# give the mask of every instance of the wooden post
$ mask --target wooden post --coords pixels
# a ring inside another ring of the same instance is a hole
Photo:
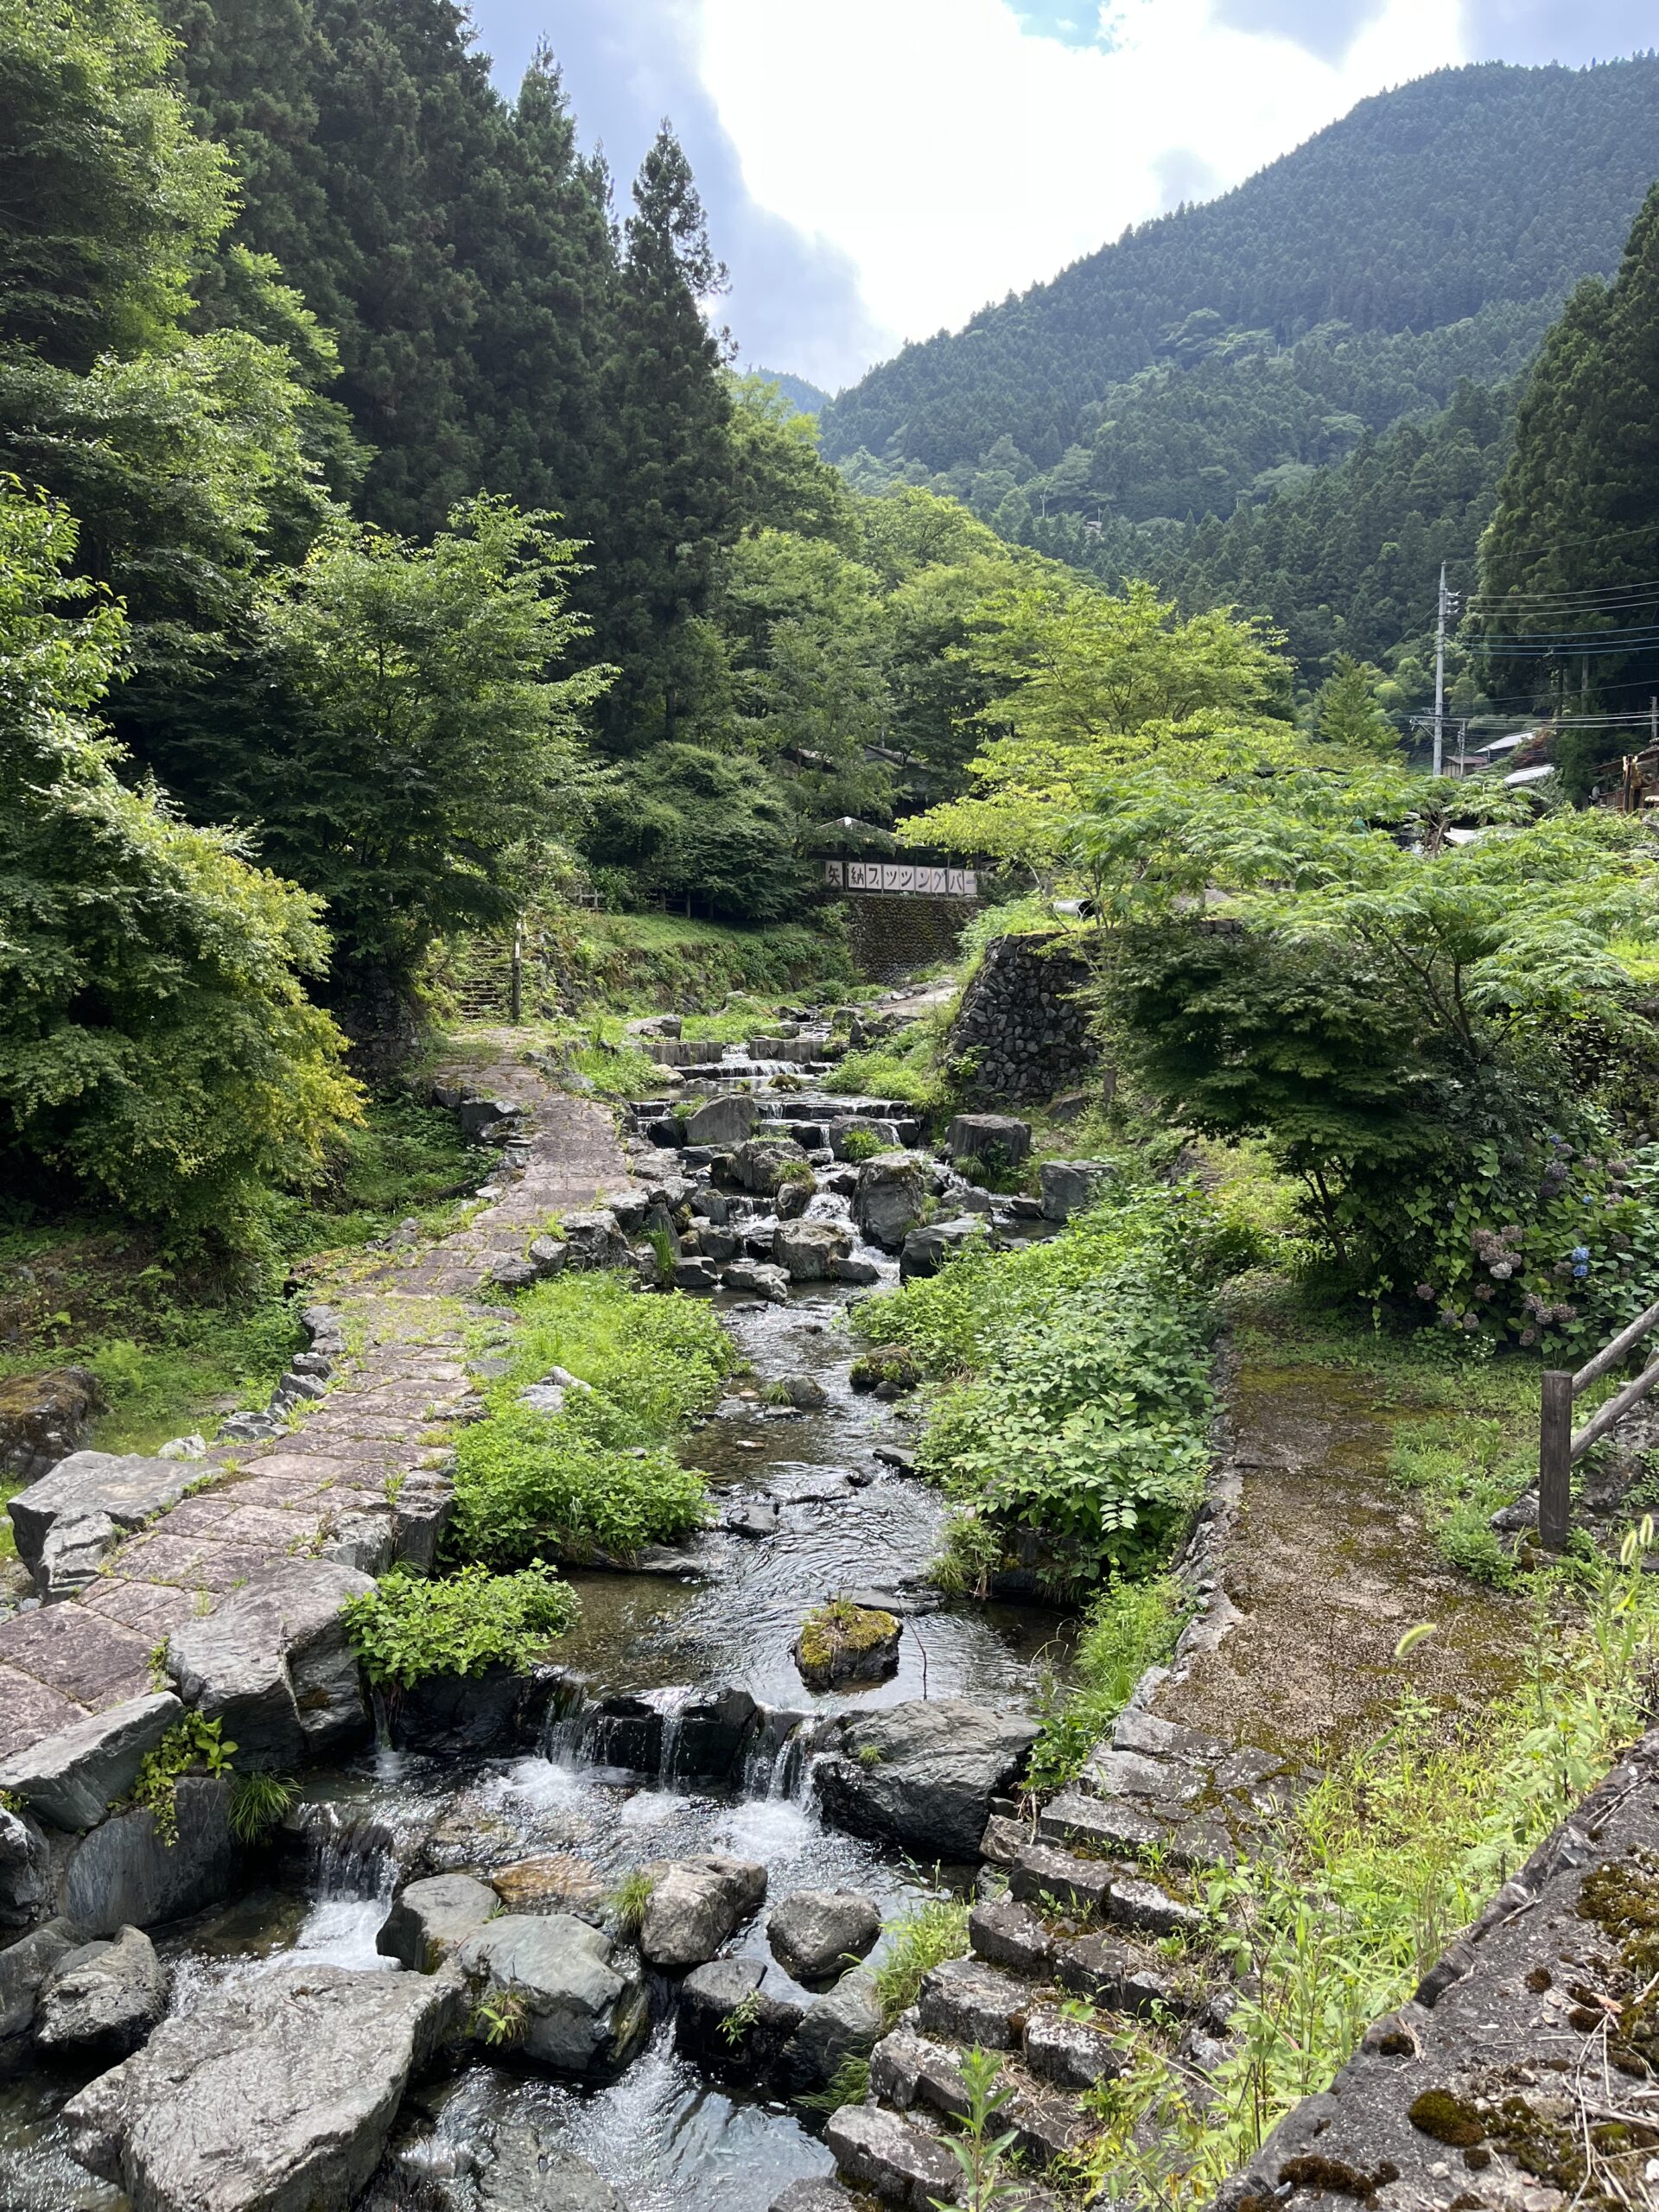
[[[1558,1552],[1565,1548],[1569,1532],[1572,1424],[1574,1376],[1568,1370],[1546,1370],[1542,1376],[1538,1520],[1539,1541],[1544,1548]]]
[[[522,1020],[523,931],[521,923],[515,923],[511,955],[510,1017],[512,1025],[519,1026]]]

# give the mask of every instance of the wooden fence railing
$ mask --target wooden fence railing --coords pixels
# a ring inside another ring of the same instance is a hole
[[[1617,1367],[1659,1324],[1659,1303],[1642,1313],[1604,1348],[1576,1371],[1548,1370],[1542,1376],[1538,1519],[1539,1541],[1545,1548],[1560,1551],[1567,1541],[1571,1516],[1571,1471],[1573,1464],[1659,1384],[1659,1360],[1656,1360],[1592,1416],[1577,1433],[1572,1427],[1573,1402],[1586,1389]]]

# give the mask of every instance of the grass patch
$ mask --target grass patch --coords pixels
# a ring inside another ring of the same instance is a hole
[[[891,1036],[871,1046],[849,1052],[838,1065],[836,1079],[838,1090],[903,1102],[931,1119],[942,1118],[953,1106],[956,1088],[943,1062],[944,1039],[949,1027],[950,1010],[938,1008],[900,1027]]]
[[[734,990],[773,998],[834,996],[857,980],[834,910],[824,910],[815,925],[785,924],[747,929],[664,914],[569,914],[559,934],[558,963],[562,988],[579,1001],[619,1011],[647,1011],[670,1005],[685,1013],[718,1008]]]
[[[1028,1767],[1028,1787],[1046,1796],[1073,1781],[1124,1707],[1146,1669],[1168,1658],[1192,1609],[1188,1593],[1173,1577],[1162,1576],[1138,1582],[1114,1580],[1089,1607],[1079,1634],[1072,1665],[1077,1686],[1066,1693],[1051,1679],[1044,1686],[1038,1708],[1042,1725]]]
[[[876,1988],[887,2027],[892,2028],[901,2014],[915,2003],[924,1977],[934,1967],[950,1959],[964,1956],[969,1949],[969,1904],[955,1897],[928,1899],[885,1927],[882,1956],[874,1967]]]
[[[507,1348],[510,1369],[486,1393],[487,1417],[461,1431],[456,1444],[455,1512],[449,1541],[458,1556],[506,1566],[551,1551],[569,1558],[632,1554],[645,1543],[671,1541],[698,1527],[706,1517],[706,1486],[702,1475],[680,1466],[671,1450],[690,1417],[710,1409],[737,1357],[732,1340],[707,1304],[678,1295],[640,1297],[620,1273],[596,1272],[559,1277],[528,1291],[516,1308],[520,1327]],[[591,1387],[569,1393],[563,1411],[551,1414],[521,1404],[517,1393],[559,1365]]]
[[[1165,2202],[1200,2201],[1254,2152],[1279,2118],[1302,2096],[1324,2089],[1374,2018],[1399,2005],[1450,1942],[1644,1727],[1659,1656],[1659,1583],[1643,1572],[1639,1540],[1632,1535],[1621,1564],[1582,1564],[1535,1580],[1536,1634],[1529,1678],[1518,1691],[1478,1716],[1447,1717],[1408,1690],[1393,1727],[1324,1775],[1287,1821],[1275,1853],[1210,1876],[1205,1886],[1223,1945],[1247,1991],[1232,2018],[1236,2051],[1212,2078],[1213,2099],[1198,2108],[1141,2029],[1142,2094],[1116,2100],[1112,2121],[1085,2161],[1089,2182]]]

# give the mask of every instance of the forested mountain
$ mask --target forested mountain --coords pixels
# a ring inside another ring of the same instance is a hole
[[[1025,537],[1027,518],[1064,511],[1137,520],[1230,513],[1239,496],[1268,496],[1295,474],[1346,457],[1367,431],[1448,404],[1461,378],[1497,384],[1523,369],[1569,288],[1586,273],[1610,271],[1659,160],[1659,60],[1649,55],[1580,71],[1488,65],[1441,72],[1360,104],[1350,115],[1223,198],[1146,224],[1047,283],[979,313],[962,331],[911,346],[830,404],[823,416],[824,450],[869,489],[899,476],[957,493],[1010,537]]]
[[[830,394],[804,378],[789,372],[758,365],[751,372],[763,381],[772,384],[793,406],[804,413],[820,414],[830,402]]]
[[[1471,626],[1485,646],[1493,688],[1546,705],[1592,706],[1642,721],[1659,683],[1659,186],[1645,201],[1611,286],[1590,278],[1577,289],[1548,336],[1520,397],[1513,457],[1497,490],[1495,518],[1482,546],[1479,595],[1471,607]]]

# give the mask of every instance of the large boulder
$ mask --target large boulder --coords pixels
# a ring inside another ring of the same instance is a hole
[[[73,1833],[91,1827],[101,1820],[110,1805],[130,1791],[143,1760],[184,1712],[180,1698],[163,1691],[130,1699],[40,1740],[0,1764],[0,1791],[24,1804],[39,1819],[57,1828]]]
[[[823,1808],[833,1824],[924,1853],[960,1862],[976,1861],[994,1797],[1006,1793],[1020,1777],[1038,1732],[1036,1722],[1017,1713],[995,1712],[961,1699],[904,1702],[879,1711],[854,1713],[840,1719],[830,1752],[815,1768]]]
[[[647,1961],[664,1970],[681,1970],[709,1961],[741,1923],[753,1916],[765,1901],[768,1878],[763,1865],[711,1855],[652,1864],[644,1870],[653,1881],[640,1926],[639,1947]]]
[[[41,1990],[35,2026],[36,2046],[54,2056],[110,2063],[126,2056],[140,2044],[164,2016],[167,1995],[166,1978],[149,1938],[136,1927],[125,1926],[112,1941],[96,1941],[67,1954]]]
[[[948,1261],[985,1236],[984,1219],[972,1215],[913,1230],[905,1237],[900,1254],[899,1270],[901,1282],[935,1275]]]
[[[875,1146],[886,1150],[899,1145],[898,1123],[889,1119],[874,1119],[861,1115],[836,1119],[827,1126],[825,1135],[829,1147],[836,1161],[846,1161],[868,1156]]]
[[[723,1148],[742,1145],[749,1137],[759,1112],[754,1099],[747,1094],[735,1094],[708,1100],[687,1116],[683,1124],[684,1143],[689,1146],[711,1146]]]
[[[186,1776],[175,1785],[170,1832],[165,1832],[150,1809],[138,1808],[106,1817],[75,1846],[63,1872],[61,1902],[64,1913],[88,1936],[111,1936],[124,1925],[147,1926],[181,1917],[224,1899],[236,1885],[242,1858],[229,1823],[230,1785],[222,1778]]]
[[[603,2075],[623,2067],[642,2041],[648,2021],[648,2006],[638,1961],[607,1933],[569,1915],[508,1915],[493,1921],[462,1945],[456,1959],[481,2005],[513,2021],[514,2047],[526,2056],[553,2069],[580,2075]]]
[[[623,2199],[586,2159],[565,2146],[549,2126],[532,2117],[505,2122],[495,2131],[489,2159],[476,2169],[478,2212],[627,2212]]]
[[[853,1216],[865,1238],[891,1251],[900,1249],[908,1233],[919,1224],[925,1193],[923,1179],[924,1163],[914,1154],[900,1153],[865,1161],[860,1168],[852,1201]]]
[[[1013,1116],[994,1113],[962,1114],[954,1117],[946,1133],[946,1152],[954,1165],[971,1159],[988,1166],[1015,1167],[1028,1156],[1031,1147],[1030,1124]]]
[[[783,1182],[810,1170],[802,1149],[791,1141],[750,1140],[739,1146],[730,1155],[730,1175],[742,1188],[754,1193],[769,1196],[777,1192]]]
[[[232,1983],[204,1997],[190,2012],[164,2019],[142,2050],[88,2085],[63,2111],[75,2157],[128,2194],[137,2212],[303,2212],[351,2204],[377,2166],[404,2088],[461,2019],[465,1991],[458,1975],[371,1974],[314,1965],[296,1966]]]
[[[874,1974],[861,1967],[846,1974],[836,1988],[810,2005],[780,2055],[779,2069],[785,2087],[796,2096],[828,2087],[848,2058],[867,2058],[885,2031],[884,2015]]]
[[[93,1416],[102,1409],[102,1398],[95,1376],[85,1367],[70,1366],[38,1375],[16,1376],[0,1382],[0,1472],[33,1483],[80,1449],[90,1432]]]
[[[43,1832],[33,1817],[0,1804],[0,1929],[31,1926],[40,1916],[51,1891],[51,1854]]]
[[[1042,1217],[1058,1223],[1065,1223],[1072,1213],[1084,1210],[1096,1200],[1111,1182],[1116,1172],[1110,1163],[1088,1160],[1045,1161],[1039,1167]]]
[[[455,1872],[410,1883],[397,1898],[377,1936],[376,1950],[416,1973],[431,1973],[491,1920],[499,1909],[496,1891],[465,1874]]]
[[[791,1281],[827,1281],[836,1280],[836,1262],[851,1255],[853,1239],[850,1232],[839,1224],[819,1221],[779,1222],[772,1239],[772,1261],[784,1268]]]
[[[709,2071],[745,2078],[772,2075],[779,2055],[800,2025],[804,2016],[799,2004],[772,1994],[763,1987],[766,1968],[758,1958],[723,1958],[701,1966],[687,1976],[680,1989],[676,2021],[677,2044],[681,2052]]]
[[[341,1755],[371,1738],[373,1726],[358,1665],[340,1611],[348,1599],[374,1588],[370,1575],[330,1560],[294,1559],[260,1568],[211,1616],[175,1629],[166,1643],[166,1666],[183,1696],[209,1719],[220,1719],[243,1765],[288,1770]]]
[[[767,1941],[775,1958],[795,1980],[807,1984],[839,1974],[849,1959],[861,1961],[874,1948],[882,1925],[876,1907],[868,1897],[854,1891],[799,1891],[772,1910],[766,1923]]]
[[[614,1214],[607,1209],[570,1212],[563,1216],[558,1226],[569,1255],[568,1264],[571,1269],[589,1270],[625,1267],[628,1262],[629,1245]]]
[[[38,1594],[54,1600],[70,1596],[92,1579],[104,1556],[124,1535],[177,1503],[200,1471],[188,1460],[77,1451],[8,1503],[18,1555],[34,1575]],[[43,1561],[50,1541],[51,1555]]]
[[[725,1266],[721,1276],[721,1287],[735,1294],[758,1298],[770,1303],[787,1302],[789,1277],[785,1268],[757,1260],[743,1260]]]
[[[0,1949],[0,2054],[9,2064],[21,2049],[21,2040],[33,2024],[40,1993],[66,1957],[85,1942],[85,1930],[63,1917],[47,1921]]]

